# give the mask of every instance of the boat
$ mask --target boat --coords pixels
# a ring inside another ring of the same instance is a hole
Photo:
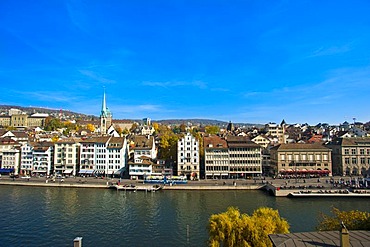
[[[144,179],[144,183],[149,184],[159,184],[168,185],[183,184],[187,184],[187,180],[186,176],[173,176],[169,177],[165,176],[149,176]]]
[[[304,191],[298,191],[292,192],[288,194],[288,197],[370,197],[370,191],[362,191],[360,190],[352,192],[346,189],[342,190],[328,190],[310,191],[311,190]]]
[[[164,186],[156,185],[134,185],[132,184],[128,185],[123,184],[121,185],[113,185],[112,187],[116,189],[117,190],[122,191],[120,190],[127,191],[134,191],[134,192],[138,191],[155,192],[162,189],[163,187]]]

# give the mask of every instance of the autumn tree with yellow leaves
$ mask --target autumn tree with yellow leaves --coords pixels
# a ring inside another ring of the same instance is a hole
[[[209,220],[209,247],[217,247],[221,246],[226,247],[247,247],[251,246],[256,247],[270,247],[272,244],[268,236],[270,234],[278,234],[289,233],[289,224],[285,219],[281,218],[277,210],[265,207],[263,207],[256,209],[250,217],[248,214],[241,214],[237,208],[233,207],[229,207],[226,212],[218,214],[212,215]]]
[[[334,207],[333,207],[331,211],[334,216],[326,215],[321,212],[320,218],[320,222],[318,226],[317,225],[317,230],[322,231],[338,230],[342,227],[340,225],[342,222],[346,226],[348,230],[370,230],[370,212],[364,212],[357,210],[346,211],[342,211]]]

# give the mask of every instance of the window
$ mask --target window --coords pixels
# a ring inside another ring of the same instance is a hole
[[[360,155],[364,155],[365,154],[365,150],[364,149],[360,149]]]
[[[366,161],[364,157],[361,157],[360,160],[361,165],[362,164],[366,164]]]
[[[354,164],[352,165],[357,164],[357,158],[353,157],[352,160],[352,164]]]
[[[349,158],[345,158],[345,164],[348,164],[346,165],[350,164],[350,162]]]
[[[344,149],[344,153],[345,155],[349,155],[349,149]]]
[[[356,155],[356,149],[351,149],[351,153],[352,155]]]

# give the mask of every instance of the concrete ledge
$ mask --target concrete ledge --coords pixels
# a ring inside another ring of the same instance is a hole
[[[22,186],[26,186],[43,187],[54,187],[73,188],[99,188],[104,189],[109,188],[105,185],[101,184],[91,184],[83,183],[85,184],[73,183],[49,183],[31,182],[27,182],[7,181],[0,181],[0,185]]]
[[[163,190],[258,190],[262,188],[263,186],[254,185],[240,186],[235,186],[215,185],[179,185],[169,186],[167,185],[163,187]]]

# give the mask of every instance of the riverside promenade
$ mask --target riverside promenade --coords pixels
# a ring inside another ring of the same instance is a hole
[[[104,179],[92,177],[74,177],[59,179],[49,179],[36,177],[26,178],[10,178],[7,176],[3,176],[0,180],[0,185],[27,186],[52,187],[79,188],[96,188],[105,189],[110,188],[112,184],[129,185],[136,186],[143,185],[143,180],[118,179],[104,178]],[[164,185],[162,190],[256,190],[261,189],[266,185],[260,181],[246,180],[201,180],[197,181],[190,181],[186,184]]]
[[[339,185],[335,182],[342,178],[335,178],[323,177],[325,178],[297,179],[274,179],[270,178],[260,179],[229,179],[215,180],[211,179],[194,181],[190,181],[186,184],[165,185],[162,189],[165,190],[266,190],[270,195],[278,197],[285,197],[294,195],[298,197],[317,196],[350,196],[354,194],[365,194],[370,197],[370,190],[355,189],[348,193],[342,193],[348,188],[342,185]],[[0,185],[25,186],[51,187],[72,188],[86,188],[103,189],[112,188],[112,185],[143,186],[143,180],[118,179],[87,177],[72,177],[60,179],[49,179],[37,177],[25,178],[20,177],[14,179],[3,175],[0,179]]]

